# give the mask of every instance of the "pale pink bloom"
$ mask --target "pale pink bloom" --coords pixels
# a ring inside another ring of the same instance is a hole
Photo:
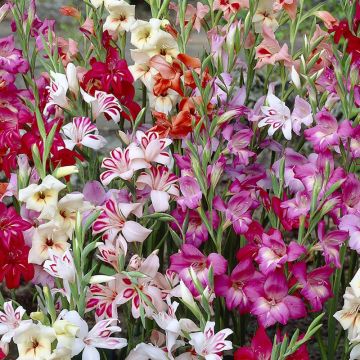
[[[350,214],[343,216],[340,220],[339,229],[344,231],[348,231],[350,237],[349,242],[349,247],[354,250],[358,252],[360,255],[360,215],[356,214]]]
[[[228,340],[224,340],[234,332],[229,329],[224,329],[216,333],[214,329],[216,324],[213,322],[207,322],[203,332],[190,333],[190,339],[189,344],[193,346],[197,354],[203,357],[207,360],[220,360],[223,358],[219,354],[226,350],[232,350],[232,342]]]
[[[202,197],[202,193],[199,185],[196,179],[192,176],[183,176],[178,179],[182,196],[177,199],[177,204],[182,207],[182,211],[186,211],[186,208],[191,209],[195,209],[200,206],[200,204]]]
[[[111,118],[117,124],[120,120],[120,116],[122,108],[118,100],[114,95],[101,91],[96,90],[94,96],[91,96],[81,89],[80,88],[84,101],[91,105],[92,114],[93,120],[97,119],[103,113],[107,118]]]
[[[110,265],[116,270],[118,271],[118,265],[119,259],[122,255],[126,255],[123,249],[126,242],[124,238],[120,235],[113,241],[110,239],[105,239],[104,243],[98,246],[98,248],[99,254],[97,255],[100,260]],[[126,244],[125,247],[127,247]]]
[[[51,72],[51,78],[50,85],[47,87],[48,93],[49,91],[47,103],[44,109],[44,113],[46,114],[51,106],[55,105],[65,109],[69,108],[69,101],[67,97],[67,92],[69,87],[67,78],[65,74]]]
[[[131,220],[127,220],[127,219],[131,213],[138,217],[142,216],[142,203],[134,203],[130,204],[126,203],[117,203],[114,198],[109,198],[101,208],[102,212],[93,225],[93,233],[96,234],[104,232],[109,240],[113,240],[121,233],[127,242],[143,242],[151,232],[151,231],[136,222]],[[126,253],[127,247],[126,242],[121,242],[124,252]]]
[[[167,307],[166,303],[163,300],[161,290],[153,284],[153,280],[157,273],[160,265],[158,256],[153,253],[144,260],[137,271],[145,276],[137,278],[136,283],[133,283],[131,279],[125,275],[119,275],[117,279],[119,280],[119,295],[117,301],[118,305],[124,304],[131,300],[132,316],[136,319],[140,317],[140,307],[144,309],[146,316],[152,317],[155,308],[157,312],[165,311]],[[142,298],[146,297],[150,301],[146,303]],[[149,306],[150,302],[153,306]],[[138,293],[141,292],[142,296]]]
[[[98,321],[93,328],[89,331],[88,325],[80,316],[76,311],[69,311],[62,314],[62,319],[68,321],[72,324],[79,327],[79,330],[72,346],[72,356],[79,355],[82,351],[82,360],[97,360],[101,357],[97,349],[97,348],[108,349],[120,349],[127,346],[127,339],[111,337],[112,333],[120,332],[121,328],[117,326],[118,320],[114,318]]]
[[[334,18],[332,14],[327,11],[317,11],[313,14],[322,20],[327,29],[331,29],[334,28],[334,25],[338,25],[339,21],[335,18]]]
[[[150,168],[148,172],[142,172],[138,178],[136,182],[136,186],[138,190],[150,189],[150,195],[153,208],[157,212],[163,212],[169,210],[169,201],[171,197],[177,198],[179,195],[179,189],[176,183],[178,179],[175,174],[169,172],[169,170],[166,166],[158,165]]]
[[[167,138],[161,138],[157,132],[149,132],[145,133],[141,131],[136,131],[136,137],[138,141],[140,147],[144,153],[144,158],[148,163],[155,162],[164,165],[169,165],[171,159],[169,154],[167,151],[163,151],[172,143],[172,140]]]
[[[298,135],[300,136],[301,126],[303,124],[307,126],[309,126],[312,124],[313,120],[312,110],[310,104],[299,96],[296,96],[295,100],[294,107],[292,114],[291,113],[293,131]]]
[[[138,147],[134,144],[130,144],[127,148],[123,149],[119,147],[115,149],[110,152],[110,158],[105,158],[102,163],[102,168],[108,169],[100,175],[100,180],[104,185],[108,185],[112,180],[116,178],[120,178],[124,180],[130,180],[133,176],[135,171],[141,169],[148,168],[149,164],[145,161],[143,151]]]
[[[249,159],[257,154],[249,150],[249,145],[252,138],[253,134],[252,130],[248,129],[243,129],[236,132],[231,137],[228,143],[228,147],[231,153],[236,154],[241,164],[248,165],[249,163]]]
[[[287,216],[291,219],[299,219],[300,215],[306,217],[310,210],[310,206],[311,200],[307,192],[303,191],[304,192],[296,192],[295,197],[289,200],[283,201],[280,206],[282,208],[287,210]]]
[[[256,58],[259,60],[254,68],[258,69],[266,65],[275,65],[276,62],[283,61],[285,66],[291,68],[293,65],[293,61],[291,57],[288,52],[288,46],[289,45],[285,44],[281,47],[276,39],[273,31],[269,27],[264,26],[263,33],[263,40],[256,48]]]
[[[204,17],[208,14],[210,9],[208,5],[204,5],[200,2],[197,2],[196,7],[196,9],[192,4],[188,4],[187,7],[185,15],[185,19],[188,21],[192,21],[193,23],[193,27],[197,30],[198,34],[201,30],[201,23]]]
[[[71,150],[76,146],[80,147],[83,146],[98,150],[106,144],[106,140],[103,136],[99,135],[99,132],[95,124],[93,124],[89,118],[85,117],[75,117],[72,122],[67,124],[62,127],[62,132],[65,137],[64,141],[67,148]]]
[[[214,0],[213,5],[213,10],[220,10],[224,13],[223,15],[226,20],[230,18],[232,14],[234,14],[238,13],[241,9],[250,7],[249,6],[249,0]]]
[[[266,328],[279,322],[280,324],[285,325],[289,319],[298,319],[306,316],[306,311],[305,306],[302,300],[296,296],[288,295],[288,287],[286,279],[281,270],[277,270],[269,274],[264,284],[263,292],[253,298],[254,302],[251,313],[257,316],[260,324]]]
[[[25,323],[32,322],[31,320],[21,320],[26,311],[21,305],[15,309],[14,309],[12,301],[8,301],[3,304],[4,311],[0,311],[0,335],[2,335],[1,342],[9,343],[15,334],[16,331],[19,327],[21,323]]]
[[[262,243],[258,252],[258,255],[255,260],[259,263],[259,267],[261,272],[266,275],[272,272],[283,265],[287,262],[293,262],[306,252],[306,248],[293,241],[287,246],[283,241],[281,232],[272,228],[267,235],[265,232],[262,236]]]
[[[125,360],[169,360],[167,352],[157,346],[151,344],[141,343],[140,343],[132,350],[126,358]]]

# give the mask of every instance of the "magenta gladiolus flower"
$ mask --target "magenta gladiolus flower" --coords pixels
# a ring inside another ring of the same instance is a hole
[[[22,52],[15,48],[14,36],[10,35],[10,36],[0,39],[0,46],[1,50],[0,57],[0,70],[4,70],[14,74],[21,73],[25,73],[29,70],[29,65],[27,61],[22,57]]]
[[[231,153],[235,154],[238,158],[240,164],[247,165],[249,164],[249,158],[255,156],[256,154],[248,149],[253,134],[252,130],[248,129],[244,129],[235,133],[231,138],[228,144],[229,149]]]
[[[360,253],[360,215],[358,214],[351,214],[343,216],[340,220],[339,229],[344,231],[348,231],[350,237],[349,242],[349,247],[354,250]]]
[[[208,284],[209,269],[212,265],[214,276],[223,275],[227,269],[227,261],[220,255],[216,253],[212,253],[206,256],[199,250],[195,247],[189,244],[184,244],[179,252],[170,256],[170,265],[169,269],[178,273],[180,278],[195,296],[197,292],[189,271],[191,266],[202,284],[205,288]]]
[[[304,132],[306,139],[312,143],[316,151],[323,151],[330,147],[334,146],[339,144],[338,123],[335,117],[330,113],[326,110],[323,110],[316,115],[316,121],[317,125],[315,127],[305,130]]]
[[[197,208],[200,204],[201,199],[202,197],[202,193],[199,185],[195,178],[191,176],[182,176],[179,180],[180,190],[182,195],[177,201],[178,203],[185,212],[186,208],[193,209]]]
[[[328,266],[324,266],[313,270],[306,274],[306,265],[303,261],[293,266],[292,271],[294,275],[300,284],[303,288],[300,292],[310,303],[314,311],[320,311],[323,305],[329,298],[333,296],[329,279],[333,271],[333,269]]]
[[[232,224],[236,233],[241,234],[245,233],[248,229],[249,225],[252,221],[250,210],[251,205],[252,207],[252,200],[249,196],[248,192],[243,191],[231,197],[227,204],[218,196],[214,199],[214,208],[219,211],[224,212],[227,221],[227,225]]]
[[[271,228],[267,235],[264,233],[262,237],[262,244],[258,252],[258,255],[255,260],[259,263],[260,271],[266,275],[285,264],[287,262],[291,262],[296,260],[300,256],[306,252],[306,248],[300,245],[293,241],[287,246],[284,242],[280,231]]]
[[[215,292],[217,296],[221,296],[225,298],[227,307],[230,310],[238,308],[241,314],[249,311],[251,303],[249,296],[253,291],[253,286],[260,287],[264,276],[256,271],[251,259],[244,259],[234,268],[230,276],[224,274],[215,277]]]
[[[287,210],[287,215],[289,219],[297,219],[301,216],[305,216],[309,213],[310,209],[310,201],[311,201],[307,192],[297,192],[294,198],[286,201],[283,201],[280,206],[282,208]]]
[[[337,230],[331,231],[325,234],[325,224],[322,220],[318,225],[318,232],[319,244],[315,245],[315,249],[319,249],[322,250],[325,260],[327,265],[333,264],[340,269],[341,266],[339,254],[339,249],[341,245],[345,242],[348,237],[348,233],[345,231]]]
[[[251,310],[252,314],[256,315],[261,326],[268,327],[277,323],[278,322],[284,325],[288,322],[289,319],[298,319],[306,316],[306,311],[305,306],[302,300],[296,296],[288,295],[288,285],[285,277],[282,271],[278,270],[268,275],[265,281],[263,290],[255,300]]]

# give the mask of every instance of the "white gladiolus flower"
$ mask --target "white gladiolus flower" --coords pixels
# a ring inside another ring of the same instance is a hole
[[[122,32],[126,31],[130,31],[131,27],[135,22],[135,5],[130,5],[125,1],[121,0],[115,1],[117,0],[113,0],[106,3],[106,7],[110,14],[106,19],[103,29],[105,31],[107,30],[112,33]]]

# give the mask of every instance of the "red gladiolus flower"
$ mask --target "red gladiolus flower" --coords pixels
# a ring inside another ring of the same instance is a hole
[[[34,275],[34,269],[33,265],[28,263],[28,259],[29,247],[24,244],[21,246],[19,246],[18,241],[14,241],[11,237],[8,241],[2,241],[0,244],[0,282],[5,278],[6,286],[10,289],[17,288],[19,287],[21,278],[26,281],[30,281]]]

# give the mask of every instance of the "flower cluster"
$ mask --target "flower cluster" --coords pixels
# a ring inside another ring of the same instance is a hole
[[[9,356],[24,360],[68,360],[75,357],[90,360],[116,357],[129,360],[218,360],[233,356],[236,360],[311,359],[360,358],[360,271],[356,272],[360,245],[360,110],[359,41],[360,5],[358,1],[341,2],[343,14],[337,19],[320,4],[313,5],[301,0],[219,0],[189,1],[149,0],[147,21],[139,18],[135,6],[124,0],[89,0],[58,9],[76,31],[74,38],[63,38],[55,20],[39,18],[35,0],[8,1],[0,9],[0,22],[9,23],[9,31],[0,37],[0,238],[0,360]],[[337,312],[344,291],[344,307]],[[327,332],[318,331],[325,321]]]

